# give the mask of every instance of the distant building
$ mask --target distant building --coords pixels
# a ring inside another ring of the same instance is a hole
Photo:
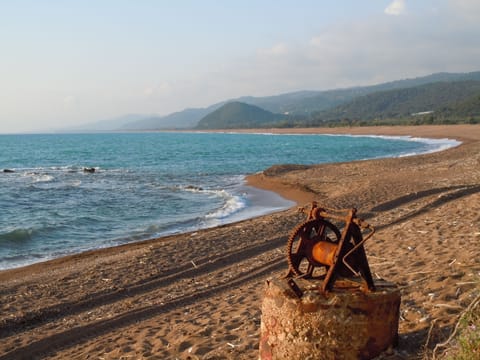
[[[419,116],[426,115],[434,113],[434,111],[432,110],[430,111],[426,111],[422,112],[412,113],[411,116]]]

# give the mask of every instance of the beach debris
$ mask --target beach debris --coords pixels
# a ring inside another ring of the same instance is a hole
[[[322,292],[331,291],[336,281],[342,279],[362,278],[364,282],[364,290],[369,291],[374,291],[375,287],[363,245],[367,240],[371,238],[375,231],[374,227],[357,217],[357,212],[356,208],[340,210],[329,209],[318,206],[317,202],[313,202],[308,210],[301,208],[307,215],[307,220],[296,227],[291,234],[287,242],[287,260],[289,267],[286,278],[297,277],[317,279],[323,280]],[[341,232],[330,220],[345,222],[344,228]],[[288,282],[294,292],[299,293],[293,286],[294,282]],[[362,230],[369,230],[367,236],[363,238]]]

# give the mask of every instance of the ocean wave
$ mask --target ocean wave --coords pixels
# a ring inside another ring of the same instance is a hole
[[[49,182],[55,179],[54,176],[46,174],[33,174],[32,177],[34,182],[38,183],[43,182]]]
[[[191,185],[178,185],[174,187],[174,188],[178,190],[185,191],[193,193],[207,193],[212,192],[211,190],[207,190],[199,186]]]
[[[408,153],[399,154],[398,157],[412,156],[417,155],[436,152],[446,150],[450,148],[458,146],[462,144],[462,142],[454,139],[447,138],[443,138],[437,139],[431,138],[415,137],[407,135],[403,136],[399,135],[398,136],[390,135],[347,135],[345,136],[358,137],[379,138],[389,140],[398,140],[414,142],[421,143],[427,145],[427,148],[417,151],[408,152]],[[331,136],[344,136],[346,135],[332,134]]]
[[[66,165],[64,166],[58,166],[36,167],[30,167],[8,168],[14,173],[18,173],[24,176],[33,176],[37,175],[54,174],[63,174],[84,173],[86,169],[92,169],[96,172],[103,170],[100,166],[78,165]],[[112,170],[120,170],[118,169],[109,169]]]
[[[50,255],[39,254],[35,253],[31,253],[27,255],[24,255],[3,256],[0,259],[0,270],[4,270],[9,269],[25,266],[42,261],[46,261],[55,258]]]
[[[75,173],[79,172],[80,173],[85,171],[85,169],[95,169],[95,171],[101,170],[99,169],[101,168],[97,166],[85,165],[67,165],[63,166],[53,166],[45,168],[43,169],[54,171],[70,173]]]
[[[224,219],[241,210],[246,207],[246,202],[241,196],[233,194],[223,189],[206,189],[199,186],[189,185],[177,185],[173,188],[178,191],[183,191],[187,192],[194,193],[206,194],[217,198],[221,198],[223,204],[221,207],[210,212],[205,215],[205,219]],[[243,177],[237,177],[236,184],[242,183],[237,180]]]
[[[239,196],[228,193],[227,191],[222,190],[217,192],[218,195],[224,198],[224,203],[222,207],[211,212],[204,216],[207,219],[216,219],[221,220],[227,218],[232,215],[246,207],[246,201]]]
[[[406,140],[411,141],[423,143],[427,145],[429,148],[421,153],[431,153],[446,150],[458,146],[462,144],[462,142],[454,139],[445,138],[437,139],[428,138],[410,137],[406,137]],[[406,156],[405,154],[400,156]],[[415,153],[411,155],[416,155]]]
[[[0,244],[8,243],[12,243],[16,244],[26,242],[31,240],[34,235],[35,231],[34,229],[30,228],[21,228],[19,229],[15,229],[11,231],[1,234],[0,235]]]
[[[82,183],[82,181],[80,180],[74,180],[66,182],[66,185],[72,187],[79,187]]]
[[[17,175],[10,179],[10,181],[20,181],[24,184],[30,184],[35,188],[42,189],[73,188],[79,187],[83,184],[84,176],[91,176],[93,172],[96,174],[101,174],[98,176],[106,175],[111,172],[114,173],[122,173],[127,172],[117,169],[108,172],[98,167],[88,167],[73,165],[69,165],[67,166],[35,167],[29,168],[15,168],[13,175]],[[93,171],[86,171],[85,169],[96,169]]]

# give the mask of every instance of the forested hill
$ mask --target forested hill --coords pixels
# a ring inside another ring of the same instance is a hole
[[[432,83],[413,87],[382,91],[356,97],[352,100],[327,110],[315,112],[310,115],[301,116],[294,114],[284,115],[272,113],[255,106],[239,102],[230,102],[204,117],[197,125],[197,129],[221,129],[244,128],[323,126],[354,125],[408,123],[408,124],[427,123],[480,122],[480,81],[472,80],[464,81],[449,81]]]
[[[286,117],[280,114],[275,114],[259,107],[235,101],[236,102],[230,102],[202,118],[199,122],[196,128],[199,129],[222,129],[245,128],[253,128],[273,125]]]
[[[348,102],[360,96],[392,90],[406,89],[440,82],[451,82],[472,80],[475,81],[480,81],[480,71],[467,73],[437,73],[426,76],[408,79],[399,80],[368,86],[363,86],[340,89],[336,89],[321,91],[299,91],[297,92],[265,97],[242,97],[235,100],[257,106],[274,113],[287,113],[291,115],[309,115],[315,112],[323,111]]]
[[[469,81],[440,82],[409,88],[395,90],[383,91],[358,97],[346,103],[325,111],[313,113],[310,120],[313,124],[317,123],[337,121],[346,119],[366,121],[370,120],[403,118],[425,114],[435,114],[433,116],[462,116],[467,117],[480,115],[479,101],[480,93],[480,81]]]

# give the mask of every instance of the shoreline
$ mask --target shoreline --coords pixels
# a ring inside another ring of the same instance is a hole
[[[478,132],[478,125],[460,124],[458,125],[429,125],[407,126],[376,126],[354,127],[295,128],[273,128],[243,129],[211,130],[208,132],[223,132],[246,133],[261,133],[284,134],[315,134],[338,135],[364,135],[393,136],[404,136],[434,138],[452,138],[468,142],[477,140]],[[453,130],[452,132],[447,130]]]
[[[234,132],[245,133],[261,133],[286,134],[313,134],[336,135],[371,136],[413,137],[427,139],[444,139],[460,141],[460,144],[451,146],[445,149],[407,156],[416,157],[439,152],[448,151],[456,147],[464,145],[476,140],[479,134],[474,132],[470,135],[470,130],[476,126],[468,125],[453,125],[458,133],[453,137],[445,131],[447,126],[431,126],[423,125],[421,126],[396,126],[388,127],[384,126],[372,127],[330,128],[317,128],[279,129],[268,129],[234,130]],[[261,173],[248,175],[246,178],[247,182],[251,186],[280,194],[284,198],[296,202],[299,206],[304,205],[316,199],[316,195],[304,188],[282,182],[264,175],[265,171]],[[367,160],[358,160],[354,162],[368,161],[377,159],[369,159]]]
[[[231,199],[227,200],[226,204],[215,212],[206,214],[203,224],[190,225],[185,222],[177,226],[171,226],[156,233],[151,232],[142,236],[127,231],[125,236],[118,236],[103,243],[95,243],[85,244],[80,248],[70,248],[54,249],[48,252],[38,253],[34,256],[24,255],[12,256],[12,261],[4,260],[0,262],[0,271],[17,268],[87,251],[120,245],[128,243],[190,232],[198,230],[236,222],[269,214],[275,212],[285,210],[295,205],[302,205],[312,199],[299,193],[298,189],[292,189],[283,197],[277,192],[264,184],[259,184],[255,186],[257,182],[252,174],[242,175],[238,183],[227,191]],[[416,138],[404,136],[363,135],[339,134],[331,134],[329,130],[324,134],[313,133],[307,129],[288,129],[288,135],[308,136],[307,132],[311,133],[310,139],[315,139],[316,135],[352,137],[353,142],[355,137],[372,138],[376,137],[422,144],[423,149],[418,149],[409,153],[400,153],[390,157],[414,156],[420,154],[439,151],[449,147],[456,146],[455,140],[444,139]],[[271,129],[261,130],[253,129],[241,131],[272,137],[274,133],[285,132],[280,129]],[[303,200],[299,201],[292,193],[298,194]],[[234,130],[227,133],[239,134],[240,131]]]
[[[258,356],[259,321],[263,282],[269,277],[282,275],[286,269],[284,246],[289,233],[303,218],[293,207],[288,210],[201,230],[86,252],[14,269],[0,271],[0,355],[2,359],[29,357],[38,354],[50,359],[97,357],[169,358],[180,357],[253,359]],[[461,139],[462,145],[439,152],[413,156],[305,166],[275,166],[248,177],[248,184],[275,192],[302,205],[314,199],[336,208],[358,206],[359,214],[379,230],[366,245],[367,256],[374,275],[397,283],[402,291],[399,347],[387,359],[416,359],[421,351],[445,340],[451,332],[458,316],[480,290],[480,125],[449,125],[444,126],[394,127],[331,129],[294,129],[300,132],[359,134]],[[291,133],[293,129],[277,129]]]

